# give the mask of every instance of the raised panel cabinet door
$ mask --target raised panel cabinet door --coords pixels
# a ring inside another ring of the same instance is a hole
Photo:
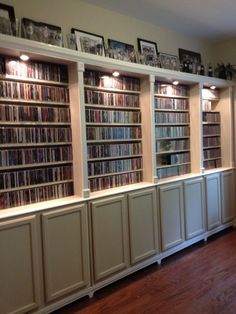
[[[222,223],[226,223],[231,221],[234,219],[235,205],[235,199],[234,180],[234,172],[232,171],[227,171],[229,172],[225,172],[221,173],[221,189],[222,209]]]
[[[39,259],[38,254],[38,244],[36,230],[36,215],[21,218],[17,218],[4,222],[0,222],[0,250],[1,254],[0,263],[0,313],[9,314],[16,314],[25,313],[39,306],[39,267],[38,263]]]
[[[91,203],[91,212],[92,234],[93,255],[94,277],[95,282],[105,278],[123,270],[128,267],[128,242],[127,209],[127,200],[125,195],[121,196],[113,197],[103,200],[98,200]]]
[[[221,224],[221,201],[220,192],[221,194],[220,187],[220,179],[219,174],[213,174],[205,177],[206,189],[206,200],[207,220],[207,226],[208,230],[214,229],[215,228]]]
[[[42,214],[43,255],[45,279],[46,297],[47,302],[48,302],[71,292],[78,291],[88,286],[90,282],[89,261],[88,227],[87,210],[86,205],[82,204],[58,210],[51,211],[47,213]]]
[[[166,250],[179,244],[184,241],[184,223],[183,200],[183,189],[182,182],[177,182],[179,183],[175,183],[161,186],[159,189],[160,195],[160,207],[161,223],[161,227],[162,249]]]
[[[204,183],[203,178],[199,178],[195,179],[184,181],[184,197],[185,219],[185,233],[186,239],[192,238],[204,232],[205,230],[205,210],[204,187]]]
[[[158,222],[156,193],[156,189],[150,189],[128,194],[128,205],[129,225],[130,245],[131,265],[141,261],[146,259],[158,253],[159,252],[158,233]]]

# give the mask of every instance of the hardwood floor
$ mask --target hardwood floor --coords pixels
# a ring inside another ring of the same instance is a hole
[[[236,314],[236,229],[230,229],[209,238],[206,244],[203,241],[170,257],[163,260],[161,266],[153,265],[130,276],[95,293],[91,300],[87,297],[79,300],[55,312],[57,314],[112,314],[153,314]]]

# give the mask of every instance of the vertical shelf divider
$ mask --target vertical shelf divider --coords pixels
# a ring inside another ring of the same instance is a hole
[[[156,161],[155,156],[155,127],[152,127],[155,125],[154,120],[154,85],[155,79],[154,75],[150,75],[148,80],[147,78],[141,80],[141,100],[142,122],[142,128],[143,150],[143,182],[149,182],[156,183],[157,179],[155,171],[155,165]]]

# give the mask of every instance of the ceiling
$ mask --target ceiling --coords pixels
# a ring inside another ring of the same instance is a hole
[[[113,10],[125,15],[137,18],[158,26],[168,28],[184,34],[207,40],[219,40],[236,37],[236,0],[206,0],[202,1],[190,0],[83,0],[83,1],[109,10]]]

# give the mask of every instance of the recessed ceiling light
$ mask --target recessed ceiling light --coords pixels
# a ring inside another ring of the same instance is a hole
[[[216,86],[212,85],[211,87],[210,85],[210,89],[214,90],[215,88],[216,90]]]
[[[173,81],[172,84],[174,85],[178,85],[179,83],[179,81],[175,80],[177,81]]]

